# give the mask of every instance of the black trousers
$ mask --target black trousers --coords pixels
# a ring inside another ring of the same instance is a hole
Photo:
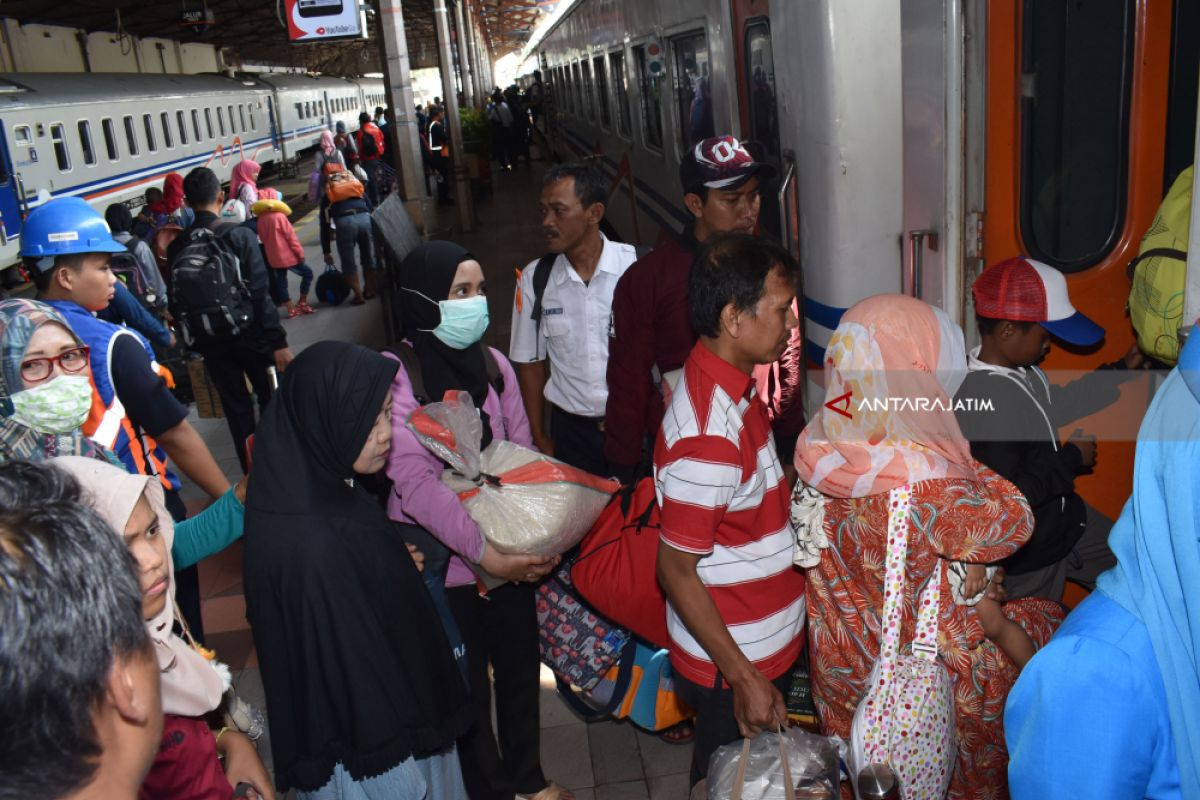
[[[529,584],[504,584],[482,598],[474,585],[447,589],[447,600],[468,651],[469,688],[477,710],[475,726],[457,743],[466,790],[471,800],[512,800],[515,793],[536,793],[547,785],[540,766],[539,656],[534,587]],[[496,728],[492,727],[492,688],[488,673],[490,663],[495,686]]]
[[[604,433],[600,426],[600,419],[588,418],[572,414],[552,405],[550,419],[551,437],[554,447],[554,457],[570,465],[603,477],[608,477],[610,473],[608,462],[604,454]]]
[[[248,378],[257,399],[260,413],[265,410],[272,392],[267,370],[275,363],[270,357],[249,348],[234,345],[224,349],[204,352],[205,368],[220,398],[243,473],[247,473],[246,439],[255,432],[256,424],[254,405],[246,384]]]
[[[719,747],[742,739],[734,714],[733,689],[700,686],[675,673],[675,686],[679,696],[695,711],[695,736],[689,786],[694,786],[707,776],[711,756]],[[790,687],[791,669],[772,681],[786,698]]]
[[[203,643],[204,638],[197,564],[175,572],[175,600],[187,625],[198,642]],[[175,523],[183,521],[187,516],[186,508],[177,491],[167,491],[165,495],[165,505]]]

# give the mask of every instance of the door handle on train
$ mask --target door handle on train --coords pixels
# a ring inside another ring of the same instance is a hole
[[[936,252],[939,245],[937,230],[913,230],[908,232],[909,242],[909,254],[908,263],[902,276],[902,287],[903,291],[913,297],[920,299],[922,293],[923,251],[926,240],[930,249]]]
[[[787,202],[787,194],[790,184],[794,181],[796,173],[794,154],[792,150],[784,150],[783,157],[787,167],[779,187],[777,196],[780,218],[780,230],[784,247],[790,251],[792,241]]]

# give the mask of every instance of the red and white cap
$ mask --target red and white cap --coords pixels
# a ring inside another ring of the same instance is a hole
[[[774,167],[767,163],[757,161],[745,144],[732,136],[727,135],[701,140],[685,154],[680,165],[680,178],[685,193],[695,192],[702,188],[731,190],[738,188],[755,176],[766,179],[776,174]]]
[[[976,313],[984,318],[1038,323],[1054,336],[1070,344],[1086,347],[1098,342],[1106,335],[1103,328],[1075,309],[1070,300],[1064,275],[1059,271],[1043,263],[1024,257],[1015,257],[989,267],[977,278],[972,288]]]

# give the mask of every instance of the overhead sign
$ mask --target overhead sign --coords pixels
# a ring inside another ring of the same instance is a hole
[[[359,0],[285,0],[290,40],[294,42],[316,42],[340,39],[366,38],[367,32],[365,13],[359,5]]]

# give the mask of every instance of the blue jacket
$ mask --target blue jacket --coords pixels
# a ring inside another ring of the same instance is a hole
[[[120,280],[114,286],[114,295],[108,307],[96,314],[99,318],[117,325],[125,325],[140,333],[156,345],[164,349],[170,346],[171,332],[144,307],[124,285]]]

